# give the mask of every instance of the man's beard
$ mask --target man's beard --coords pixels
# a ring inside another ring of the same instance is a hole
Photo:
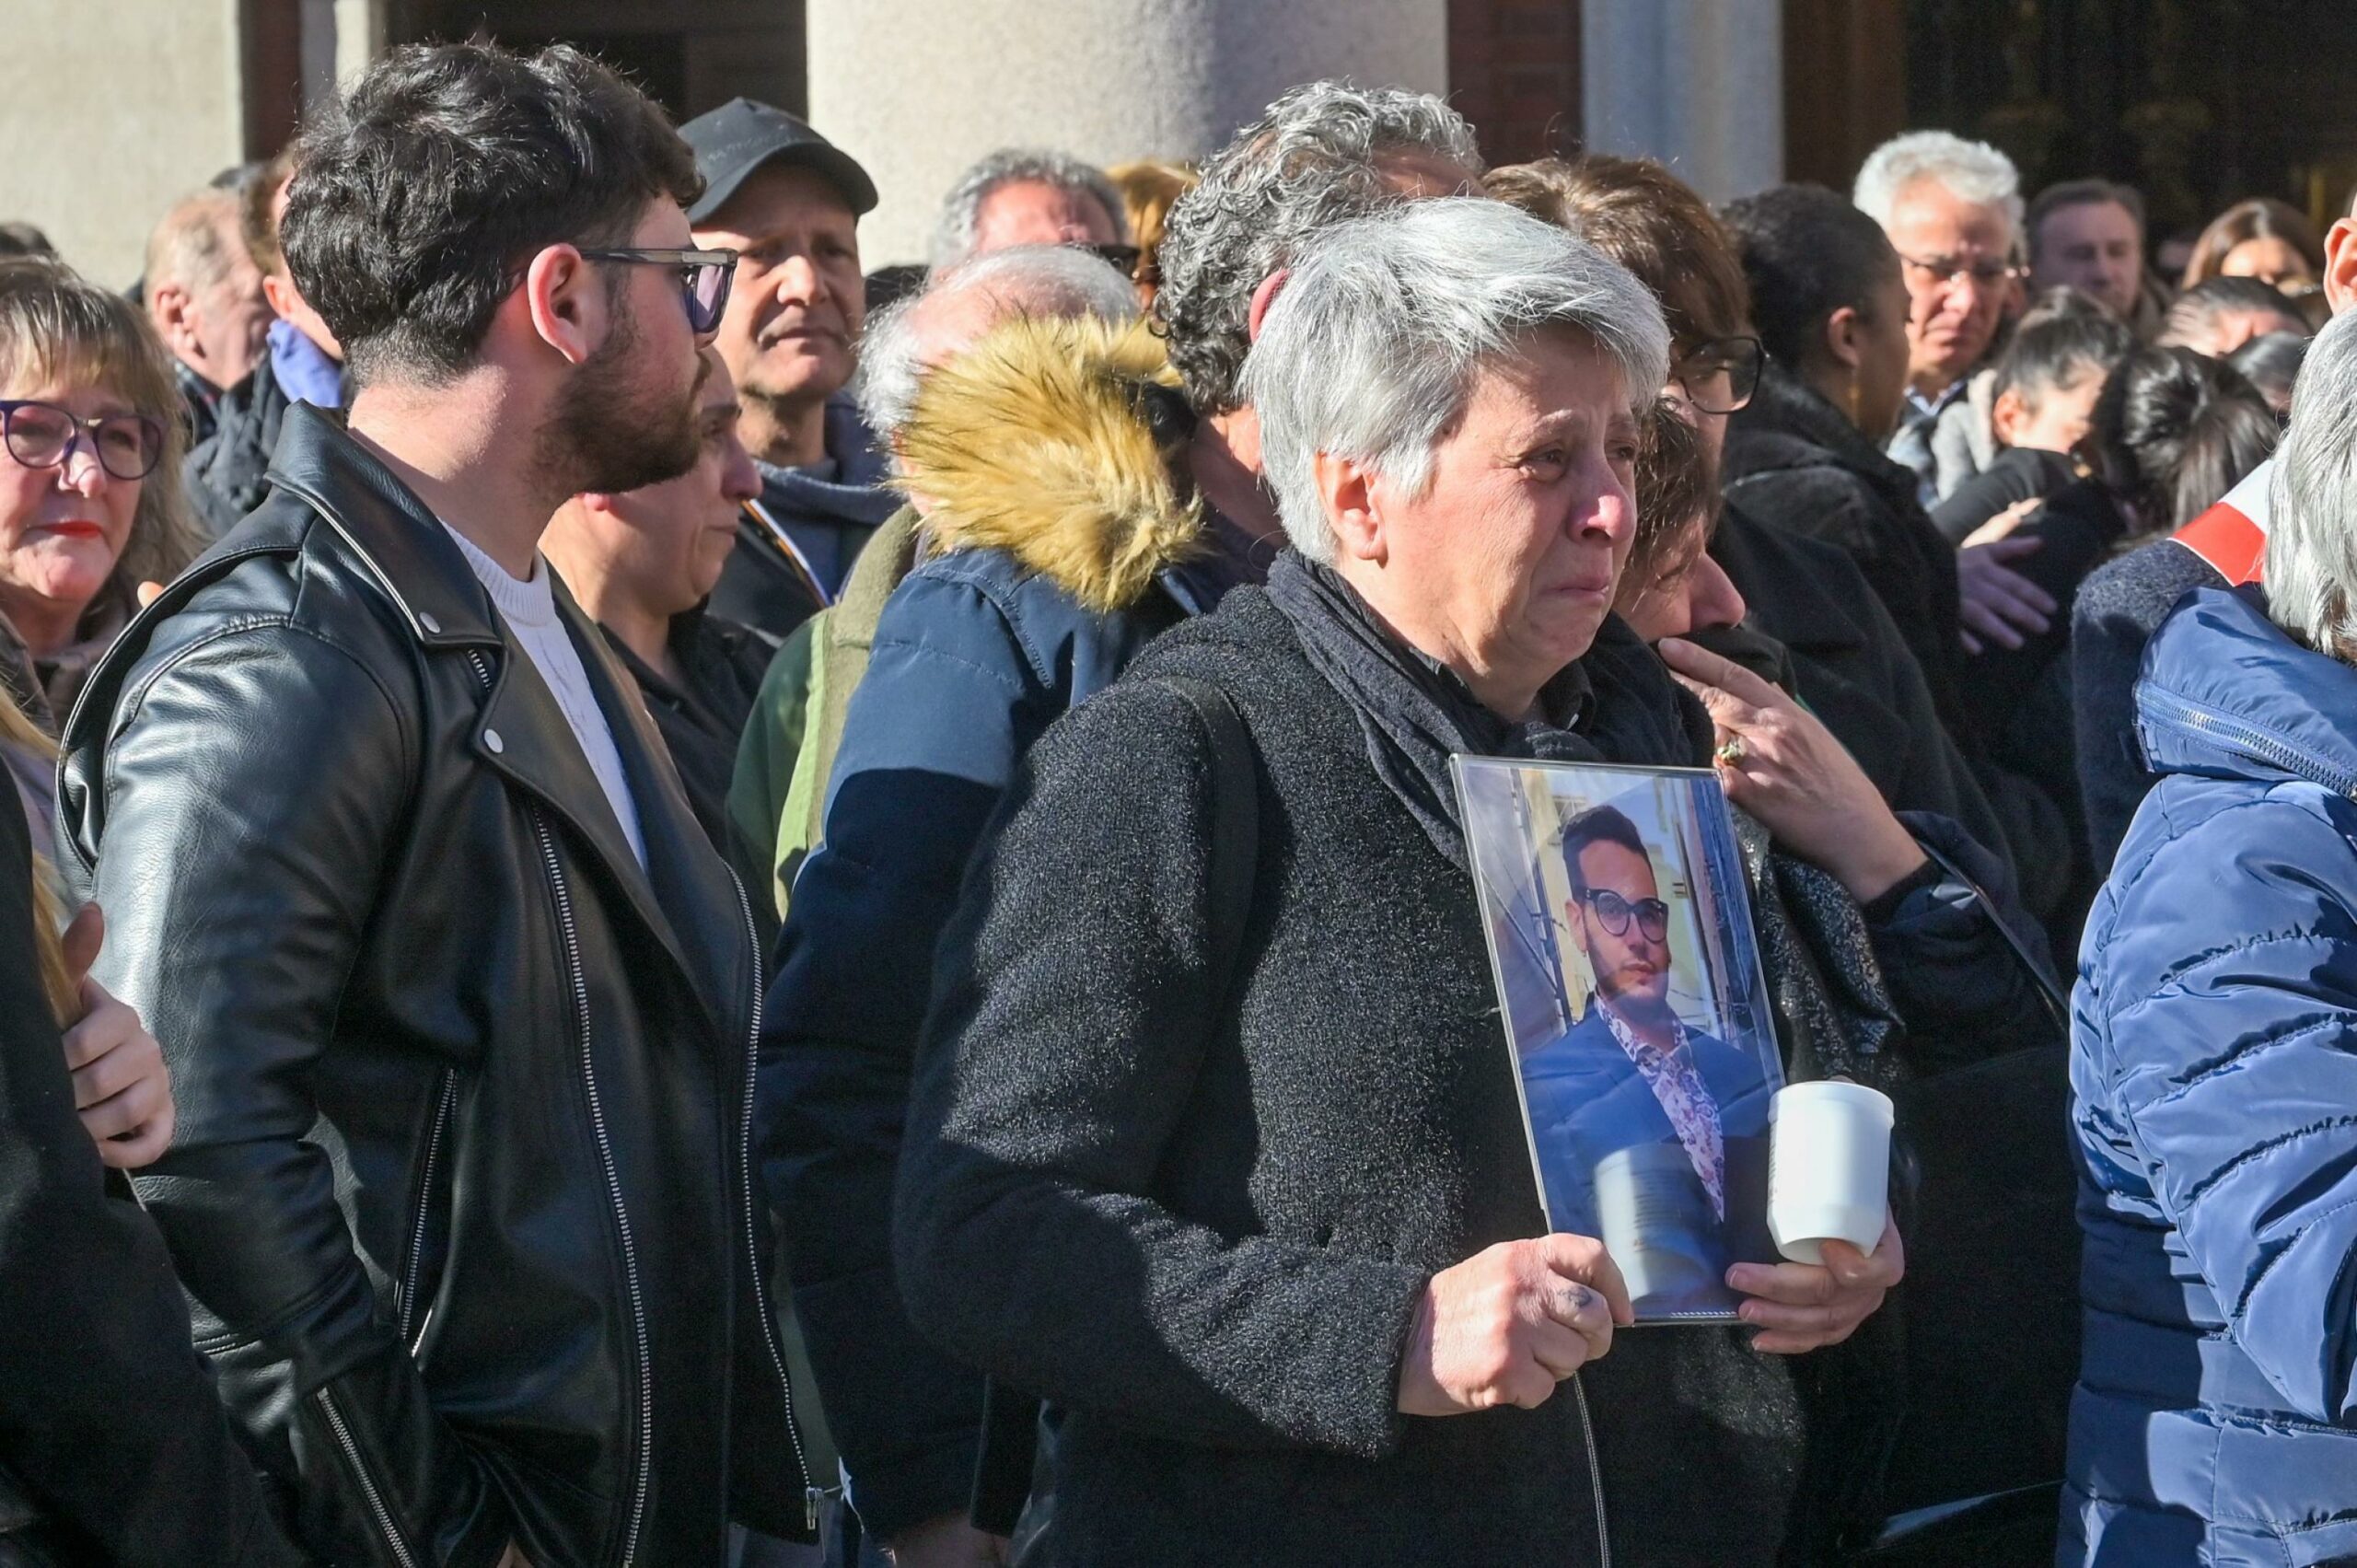
[[[1635,967],[1632,963],[1607,972],[1596,967],[1595,958],[1591,956],[1591,970],[1596,973],[1597,996],[1623,1018],[1648,1025],[1657,1024],[1671,1012],[1663,971],[1655,969],[1641,977],[1631,972]]]
[[[701,390],[707,372],[701,361],[689,387],[676,391],[654,382],[639,361],[640,332],[625,296],[615,291],[615,323],[605,343],[574,372],[560,392],[537,441],[539,464],[563,494],[622,494],[687,473],[702,454],[697,420]]]

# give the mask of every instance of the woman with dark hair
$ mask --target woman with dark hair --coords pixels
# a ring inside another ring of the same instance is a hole
[[[2278,333],[2306,333],[2308,324],[2298,305],[2270,285],[2250,277],[2219,276],[2189,288],[2172,304],[2156,342],[2164,346],[2179,346],[2218,358],[2231,354],[2257,337]]]
[[[2323,249],[2313,225],[2294,208],[2278,199],[2260,197],[2239,202],[2212,220],[2196,241],[2179,285],[2189,290],[2215,277],[2253,277],[2297,299],[2316,291],[2326,267]]]
[[[1889,611],[1923,670],[1943,720],[1961,740],[1967,734],[1957,686],[1960,628],[1955,553],[1917,504],[1914,475],[1882,455],[1882,445],[1898,419],[1907,382],[1907,294],[1898,260],[1878,225],[1845,199],[1821,187],[1791,184],[1732,203],[1724,210],[1751,293],[1754,319],[1770,357],[1756,397],[1731,422],[1723,485],[1729,499],[1774,526],[1834,543],[1852,557]]]
[[[2045,920],[2056,915],[2068,884],[2055,870],[2068,852],[2069,827],[2058,805],[2027,781],[1987,764],[1962,687],[1966,617],[1958,574],[1968,561],[2026,627],[2043,627],[2053,607],[2031,583],[2003,563],[2026,548],[2005,540],[1962,555],[1938,532],[1920,503],[1915,474],[1886,455],[1883,443],[1900,415],[1907,381],[1907,293],[1898,259],[1879,226],[1845,199],[1820,187],[1791,184],[1730,204],[1724,212],[1751,294],[1753,317],[1769,354],[1757,394],[1729,424],[1723,475],[1726,501],[1773,528],[1833,545],[1848,556],[1882,603],[1921,669],[1934,712],[1954,743],[1968,756],[2005,825],[2004,837],[2025,878],[2025,900]],[[1986,641],[2017,640],[2020,633],[1983,604],[1968,625]]]
[[[2310,341],[2305,333],[2277,331],[2257,336],[2226,356],[2226,363],[2249,381],[2278,416],[2279,423],[2288,418],[2293,387]]]
[[[1852,752],[1893,809],[1934,811],[1956,820],[1982,843],[2018,861],[2038,851],[2034,836],[2019,842],[1938,719],[1919,665],[1848,557],[1837,546],[1766,525],[1736,502],[1718,502],[1718,469],[1730,419],[1752,400],[1764,355],[1752,325],[1747,280],[1724,226],[1699,195],[1656,161],[1592,154],[1572,161],[1550,159],[1492,170],[1484,182],[1488,193],[1584,238],[1640,279],[1661,303],[1672,335],[1673,371],[1664,403],[1683,415],[1687,436],[1655,420],[1640,461],[1640,532],[1617,609],[1652,640],[1681,634],[1762,672],[1784,665],[1794,691]],[[1689,504],[1685,494],[1699,482],[1708,492]]]
[[[2081,455],[2092,471],[2050,497],[2015,536],[2039,541],[2021,568],[2062,608],[2052,627],[2013,648],[1989,647],[1973,658],[1966,689],[1975,720],[2000,762],[2029,773],[2067,808],[2072,820],[2073,908],[2084,909],[2107,868],[2089,855],[2077,756],[2080,745],[2116,746],[2133,727],[2127,684],[2073,691],[2069,621],[2081,583],[2103,561],[2185,524],[2217,500],[2274,448],[2278,422],[2254,387],[2227,366],[2183,348],[2144,347],[2119,362],[2097,401]]]

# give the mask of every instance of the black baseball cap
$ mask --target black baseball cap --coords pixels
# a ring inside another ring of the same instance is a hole
[[[701,222],[717,211],[754,170],[772,161],[807,168],[833,185],[857,216],[877,205],[878,192],[862,167],[794,114],[741,96],[683,124],[679,131],[694,154],[697,169],[705,181],[704,194],[686,212],[691,223]]]

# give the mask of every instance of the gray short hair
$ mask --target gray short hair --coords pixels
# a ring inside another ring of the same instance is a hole
[[[1133,320],[1140,314],[1134,286],[1112,266],[1091,252],[1070,247],[1027,245],[983,253],[954,268],[935,272],[923,289],[868,319],[853,389],[867,425],[877,436],[887,438],[902,428],[911,415],[930,355],[914,315],[923,302],[970,290],[988,291],[1007,314],[1064,319],[1091,315],[1117,324]]]
[[[2344,312],[2328,322],[2310,343],[2294,384],[2290,420],[2270,480],[2270,518],[2263,569],[2270,616],[2279,625],[2316,650],[2349,662],[2357,662],[2357,312]]]
[[[1060,150],[1038,148],[1003,148],[990,154],[964,171],[944,200],[934,245],[934,262],[936,267],[954,265],[970,256],[976,242],[981,209],[991,193],[1003,185],[1022,181],[1044,183],[1071,193],[1086,195],[1098,203],[1109,215],[1117,241],[1129,238],[1125,203],[1103,170]]]
[[[1172,205],[1158,258],[1160,284],[1154,308],[1168,340],[1170,359],[1198,412],[1217,414],[1239,406],[1238,380],[1248,348],[1248,319],[1253,293],[1263,280],[1284,265],[1308,235],[1329,224],[1364,215],[1395,200],[1376,163],[1386,155],[1422,155],[1457,165],[1477,179],[1484,166],[1468,122],[1437,97],[1391,87],[1362,88],[1341,80],[1322,80],[1290,89],[1209,160],[1199,184]]]
[[[1290,542],[1313,561],[1330,562],[1335,545],[1313,469],[1320,452],[1361,461],[1415,493],[1429,485],[1434,447],[1461,420],[1481,370],[1521,349],[1542,328],[1566,326],[1594,340],[1620,367],[1632,412],[1651,406],[1666,377],[1670,337],[1659,304],[1637,279],[1589,243],[1516,209],[1485,199],[1455,198],[1405,203],[1326,229],[1295,259],[1289,280],[1269,309],[1244,371],[1243,392],[1260,417],[1264,469]]]
[[[247,258],[239,230],[240,203],[235,192],[209,187],[176,201],[152,231],[145,252],[144,280],[150,290],[176,282],[193,295],[203,296],[221,287]]]
[[[1910,187],[1923,180],[1937,182],[1960,201],[2000,208],[2018,240],[2023,235],[2024,208],[2018,171],[2010,157],[1987,143],[1966,140],[1943,130],[1907,133],[1884,143],[1867,157],[1856,177],[1852,202],[1887,230],[1899,197]]]

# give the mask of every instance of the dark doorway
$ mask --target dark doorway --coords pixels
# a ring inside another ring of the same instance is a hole
[[[2196,226],[2243,196],[2275,195],[2323,224],[2340,215],[2357,180],[2357,108],[2345,98],[2346,63],[2357,57],[2357,6],[2305,0],[1785,0],[1788,121],[1792,174],[1845,187],[1865,152],[1886,136],[1909,127],[1942,127],[1992,142],[2020,166],[2026,193],[2061,180],[2096,174],[2131,183],[2146,193],[2154,238]]]
[[[393,42],[488,37],[513,47],[529,49],[563,41],[593,53],[627,74],[680,121],[741,95],[759,99],[800,113],[807,101],[804,6],[799,0],[702,0],[692,7],[653,6],[639,0],[396,0],[389,28]]]

